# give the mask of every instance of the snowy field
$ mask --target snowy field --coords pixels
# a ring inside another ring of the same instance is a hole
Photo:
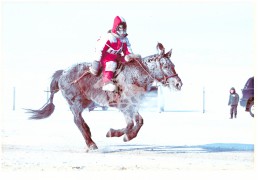
[[[99,2],[83,3],[69,0],[61,3],[53,2],[5,2],[2,8],[3,40],[3,53],[1,64],[0,114],[1,160],[0,180],[13,179],[43,179],[69,180],[122,179],[150,179],[223,180],[250,180],[255,178],[257,166],[256,150],[257,132],[257,119],[253,118],[239,106],[237,119],[229,119],[229,107],[227,106],[230,88],[235,87],[239,96],[248,78],[253,77],[257,61],[255,39],[257,13],[253,2],[236,1],[211,3],[205,1],[165,3],[137,2],[133,4],[107,3],[103,4]],[[128,32],[134,53],[139,54],[143,57],[156,53],[155,45],[159,42],[163,43],[167,51],[173,49],[172,61],[176,66],[176,70],[184,84],[181,91],[169,94],[165,89],[157,104],[164,106],[165,112],[158,113],[156,100],[145,102],[147,109],[143,109],[141,113],[144,119],[144,124],[137,137],[129,142],[123,142],[123,138],[106,138],[107,131],[111,128],[124,128],[125,124],[122,114],[116,110],[84,112],[83,116],[91,129],[92,136],[99,149],[95,151],[88,151],[85,147],[84,139],[73,121],[72,113],[60,92],[55,95],[56,110],[50,118],[42,120],[28,120],[28,116],[20,109],[25,108],[40,108],[49,97],[50,76],[58,69],[65,69],[76,63],[91,62],[96,40],[111,27],[113,18],[120,14],[125,18],[129,26]],[[201,112],[205,108],[205,115]],[[61,174],[62,178],[55,176]]]
[[[93,139],[98,146],[98,150],[88,152],[85,146],[83,138],[73,121],[72,113],[69,111],[62,112],[58,107],[50,118],[42,120],[28,120],[27,116],[24,112],[20,111],[5,112],[4,119],[1,127],[2,149],[2,155],[1,159],[2,171],[6,173],[15,172],[76,172],[80,173],[93,172],[99,173],[118,172],[159,172],[163,173],[191,171],[204,172],[212,172],[216,171],[227,172],[248,172],[253,173],[255,168],[254,158],[255,126],[255,120],[250,115],[239,108],[239,114],[237,119],[228,119],[228,114],[208,113],[203,114],[199,112],[166,112],[162,113],[143,111],[141,113],[144,119],[144,124],[137,137],[131,141],[125,143],[122,138],[106,138],[105,136],[109,128],[123,128],[125,125],[122,114],[116,110],[102,111],[97,110],[92,112],[85,111],[83,115],[91,130]]]

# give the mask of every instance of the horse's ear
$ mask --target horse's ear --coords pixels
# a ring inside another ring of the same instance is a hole
[[[172,54],[172,49],[163,56],[166,56],[168,58],[170,58]]]
[[[156,47],[159,55],[164,55],[165,51],[165,50],[164,46],[160,43],[158,41],[158,43]]]

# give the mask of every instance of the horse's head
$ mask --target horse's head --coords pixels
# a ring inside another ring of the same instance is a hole
[[[181,80],[175,70],[175,66],[170,59],[170,58],[172,54],[172,49],[166,53],[165,54],[165,49],[161,43],[158,43],[157,46],[158,54],[157,54],[147,57],[146,58],[145,62],[150,72],[156,81],[160,82],[161,83],[165,86],[167,86],[171,89],[181,90],[181,88],[183,84]],[[147,59],[147,63],[146,61]]]

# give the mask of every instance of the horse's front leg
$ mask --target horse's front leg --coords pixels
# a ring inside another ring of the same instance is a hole
[[[123,135],[125,135],[124,137],[124,141],[128,141],[136,137],[138,133],[138,132],[143,124],[143,119],[138,112],[139,106],[138,108],[138,103],[137,98],[129,96],[129,98],[122,99],[117,107],[123,114],[125,118],[127,124],[126,128],[116,130],[112,129],[109,130],[106,136],[109,137],[119,137]]]
[[[133,113],[131,113],[130,116],[132,119],[133,120],[135,121],[135,126],[131,129],[128,130],[125,134],[123,140],[126,142],[131,140],[136,137],[143,124],[143,119],[141,115],[137,112]]]
[[[134,127],[134,123],[132,118],[129,116],[128,109],[128,100],[121,100],[121,101],[117,107],[123,114],[125,118],[127,126],[125,128],[119,129],[112,129],[112,128],[107,132],[106,137],[120,137],[129,131]]]

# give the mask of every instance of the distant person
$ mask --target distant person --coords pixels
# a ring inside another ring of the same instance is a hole
[[[114,21],[112,29],[108,31],[108,32],[105,36],[100,38],[97,43],[97,46],[95,50],[95,58],[90,69],[91,74],[96,75],[98,75],[100,69],[102,68],[103,75],[102,79],[103,83],[102,90],[107,91],[113,91],[117,88],[116,87],[112,80],[114,76],[114,72],[116,71],[118,61],[124,62],[128,62],[134,59],[140,59],[140,55],[134,55],[132,52],[131,45],[127,37],[128,36],[127,31],[127,24],[125,20],[125,19],[120,16],[115,16]]]
[[[233,119],[233,114],[235,119],[236,117],[237,119],[237,108],[239,101],[239,96],[236,92],[235,88],[233,86],[230,90],[230,93],[228,105],[231,106],[230,109],[230,119]]]

